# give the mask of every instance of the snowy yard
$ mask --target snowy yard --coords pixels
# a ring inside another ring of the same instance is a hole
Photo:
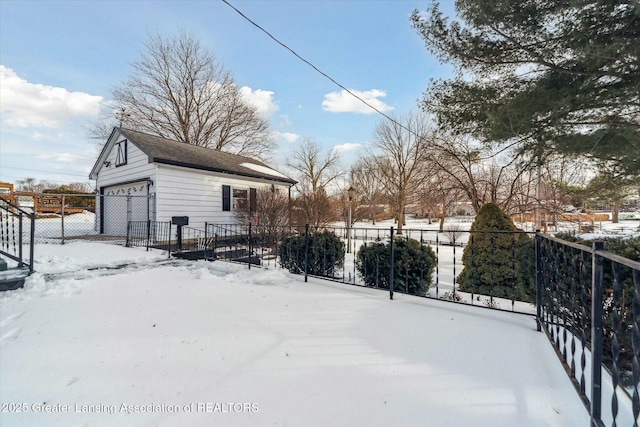
[[[536,332],[533,317],[457,305],[398,294],[391,302],[386,292],[311,279],[309,283],[280,269],[250,269],[234,264],[166,260],[166,254],[97,243],[75,242],[65,245],[37,245],[36,270],[23,289],[0,295],[0,424],[4,426],[222,425],[361,426],[550,426],[589,425],[588,415],[544,334]]]

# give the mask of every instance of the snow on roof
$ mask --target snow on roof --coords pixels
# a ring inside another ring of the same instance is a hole
[[[247,162],[239,164],[242,166],[264,174],[267,174],[275,176],[287,178],[287,177],[279,172],[272,169],[268,167],[251,163],[245,163]]]

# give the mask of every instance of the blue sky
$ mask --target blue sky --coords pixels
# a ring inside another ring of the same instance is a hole
[[[221,1],[24,1],[0,0],[0,181],[14,182],[27,176],[62,183],[86,181],[99,149],[99,143],[89,138],[87,129],[97,116],[100,104],[110,100],[110,91],[131,73],[130,63],[138,58],[143,44],[150,32],[172,37],[183,30],[195,35],[234,76],[236,83],[269,119],[278,141],[278,149],[271,163],[281,169],[291,151],[305,138],[313,139],[326,149],[340,150],[345,168],[362,153],[362,149],[372,138],[375,126],[383,118],[343,93],[341,89],[280,46]],[[425,10],[430,1],[391,0],[383,1],[273,1],[229,0],[233,5],[303,57],[346,87],[360,94],[389,114],[404,114],[418,109],[417,102],[431,79],[450,76],[451,68],[441,64],[426,51],[422,40],[410,26],[409,17],[414,9]],[[444,11],[453,14],[453,0],[444,0],[441,7]]]

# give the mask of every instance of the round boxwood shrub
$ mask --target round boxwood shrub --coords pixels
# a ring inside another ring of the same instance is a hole
[[[309,233],[308,237],[309,241],[308,246],[308,263],[307,274],[325,277],[333,277],[337,271],[343,268],[345,251],[344,243],[334,233],[327,231],[315,231]],[[297,274],[304,273],[305,269],[305,234],[303,233],[289,236],[283,239],[279,248],[280,265],[293,273]]]
[[[436,257],[429,245],[421,245],[417,240],[397,236],[394,240],[394,290],[414,295],[425,296],[432,283],[432,277],[436,262]],[[356,265],[358,271],[367,286],[385,288],[389,289],[390,271],[390,247],[389,243],[376,242],[361,246],[357,254]]]

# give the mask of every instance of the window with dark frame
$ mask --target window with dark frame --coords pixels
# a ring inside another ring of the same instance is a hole
[[[127,164],[127,140],[125,140],[118,143],[117,144],[117,151],[115,165],[117,167],[122,166]]]

